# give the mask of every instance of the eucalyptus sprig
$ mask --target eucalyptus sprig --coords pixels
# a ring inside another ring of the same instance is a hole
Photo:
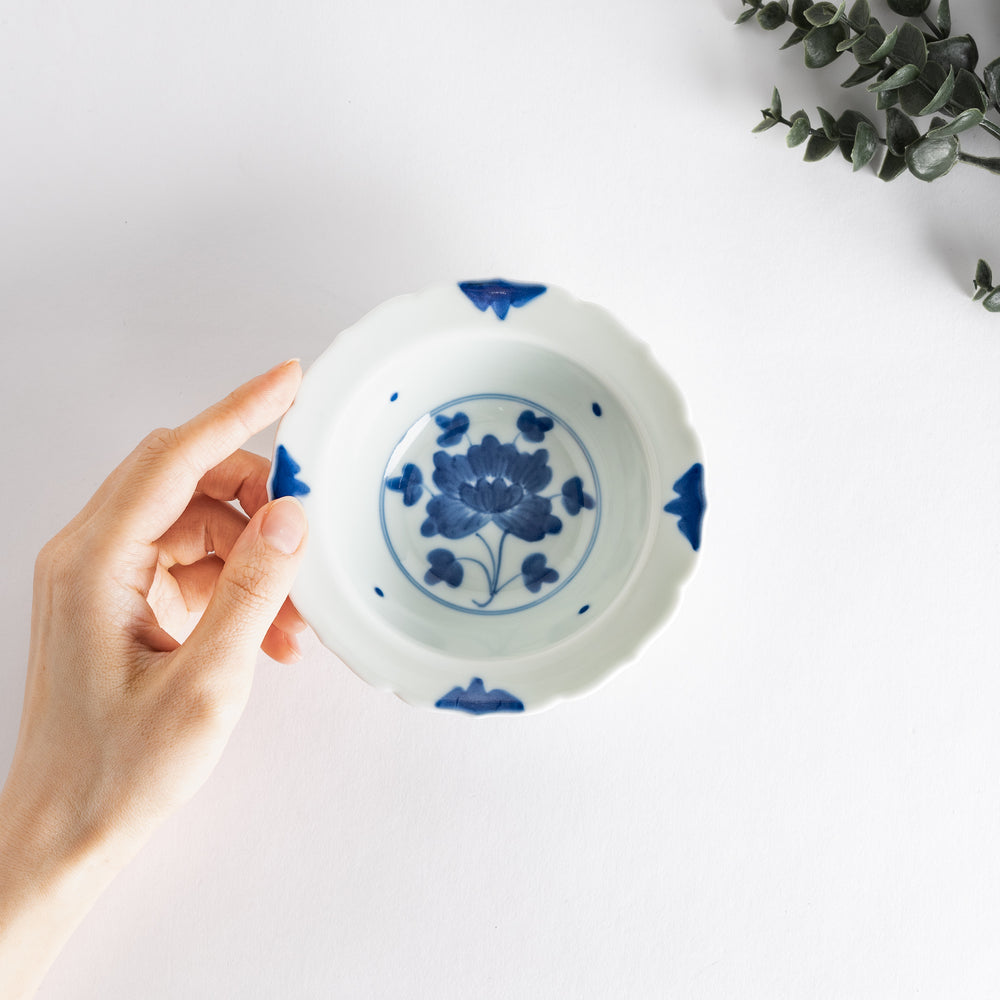
[[[990,312],[1000,312],[1000,287],[993,285],[992,271],[989,264],[981,258],[978,262],[973,282],[975,291],[973,297],[974,301],[982,301],[983,306]]]
[[[785,118],[777,88],[754,131],[764,131],[782,123],[786,128],[789,148],[805,143],[805,161],[818,162],[838,148],[856,172],[882,154],[877,175],[887,182],[907,171],[923,181],[934,181],[961,161],[1000,175],[1000,157],[983,157],[961,149],[960,134],[977,128],[1000,141],[1000,125],[987,116],[1000,110],[1000,58],[992,60],[978,77],[979,49],[970,34],[951,36],[950,0],[939,0],[933,20],[928,13],[931,0],[887,0],[891,12],[910,19],[887,31],[871,12],[869,0],[856,0],[852,5],[806,0],[741,0],[744,7],[737,24],[754,18],[761,27],[771,32],[790,22],[794,28],[781,49],[803,44],[805,66],[819,70],[849,51],[858,65],[841,86],[848,88],[864,84],[876,99],[876,109],[885,112],[884,135],[863,112],[849,109],[836,117],[823,108],[816,109],[821,125],[816,129],[803,109]],[[922,130],[914,120],[930,116],[929,126]],[[920,30],[912,20],[919,19],[927,30]]]

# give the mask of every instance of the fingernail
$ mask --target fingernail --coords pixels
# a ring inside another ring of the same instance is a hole
[[[307,524],[304,511],[300,503],[293,498],[286,497],[275,500],[265,514],[261,526],[261,535],[270,546],[285,554],[291,554],[299,548],[306,531]]]

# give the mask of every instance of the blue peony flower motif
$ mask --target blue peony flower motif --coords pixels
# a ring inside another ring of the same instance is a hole
[[[450,550],[440,548],[430,551],[427,556],[430,566],[424,576],[425,582],[431,586],[444,581],[449,587],[456,588],[461,584],[464,576],[464,571],[461,564]]]
[[[468,431],[470,424],[468,416],[459,410],[453,417],[438,415],[435,419],[438,426],[442,431],[437,440],[437,444],[442,447],[449,447],[459,442]]]
[[[559,578],[559,573],[554,569],[546,565],[546,556],[541,553],[535,553],[525,558],[521,567],[521,573],[526,588],[533,593],[538,593],[543,583],[555,583]]]
[[[386,486],[389,490],[402,493],[404,506],[414,506],[423,495],[422,474],[419,468],[412,463],[405,463],[400,476],[387,479]]]
[[[566,510],[571,516],[575,516],[583,509],[594,509],[595,501],[593,497],[584,492],[582,480],[579,476],[575,476],[565,481],[562,487],[562,501]]]
[[[551,481],[552,471],[548,464],[548,451],[542,448],[532,453],[519,451],[514,444],[501,444],[494,435],[486,435],[480,445],[472,445],[465,454],[435,453],[433,480],[441,494],[430,499],[426,508],[427,518],[420,529],[425,538],[440,534],[449,539],[463,538],[478,531],[491,521],[506,531],[527,542],[538,542],[547,534],[557,534],[562,528],[562,521],[551,513],[551,499],[538,495]]]
[[[529,409],[522,412],[517,421],[517,427],[525,439],[533,443],[539,443],[544,439],[545,433],[552,430],[554,426],[554,422],[552,418],[545,416],[537,417],[533,411]]]

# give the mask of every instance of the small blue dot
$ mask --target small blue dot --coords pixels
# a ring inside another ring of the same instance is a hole
[[[380,597],[384,597],[384,593],[381,588],[375,586],[374,590],[376,595]]]
[[[578,612],[581,615],[588,611],[590,606],[589,604],[586,604],[580,608]]]
[[[602,414],[602,409],[599,403],[595,402],[592,405],[592,410],[595,416],[600,417]]]
[[[398,398],[398,392],[393,392],[391,396],[390,397],[390,401],[392,402],[397,400]]]

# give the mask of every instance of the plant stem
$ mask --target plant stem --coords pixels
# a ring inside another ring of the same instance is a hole
[[[946,37],[932,20],[927,15],[926,11],[920,13],[923,20],[938,39],[941,40]]]
[[[962,162],[979,167],[993,173],[1000,174],[1000,158],[992,157],[981,157],[960,151],[957,158]]]

